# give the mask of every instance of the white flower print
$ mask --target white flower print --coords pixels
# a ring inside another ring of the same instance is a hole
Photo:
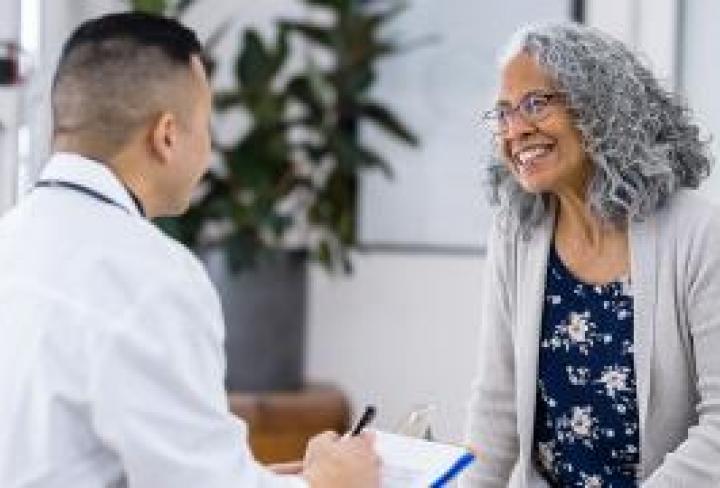
[[[580,473],[582,479],[583,485],[582,483],[582,488],[602,488],[602,477],[599,475],[588,475],[584,473]]]
[[[616,366],[606,366],[604,369],[600,378],[597,382],[603,384],[607,395],[615,400],[617,392],[625,392],[629,390],[628,386],[629,368],[625,367],[621,367],[614,365]]]
[[[593,425],[593,420],[591,415],[592,409],[589,405],[586,407],[573,407],[572,416],[570,423],[573,432],[580,437],[589,437],[591,434],[591,429]]]
[[[568,375],[568,380],[570,384],[577,386],[581,386],[587,384],[590,371],[587,367],[573,367],[572,365],[568,365],[566,368]]]
[[[538,444],[539,450],[539,458],[540,462],[544,469],[548,471],[552,471],[554,467],[554,463],[556,455],[554,451],[555,445],[554,441],[550,441],[548,442],[542,442]]]
[[[544,348],[549,348],[553,351],[561,347],[568,351],[575,348],[582,354],[588,356],[591,347],[598,343],[607,343],[613,340],[611,335],[599,334],[596,332],[597,326],[591,319],[591,315],[589,309],[582,312],[570,312],[566,321],[562,321],[554,327],[554,331],[551,337],[543,339],[540,346]]]
[[[587,334],[590,330],[587,319],[589,316],[589,312],[587,312],[580,314],[573,312],[570,313],[569,322],[567,330],[571,340],[577,343],[584,343],[587,339]]]

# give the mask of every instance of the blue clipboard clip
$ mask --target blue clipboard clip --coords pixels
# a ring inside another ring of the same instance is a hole
[[[446,485],[450,481],[454,478],[463,470],[467,467],[474,461],[475,457],[472,453],[467,453],[458,459],[455,463],[447,472],[434,482],[430,486],[430,488],[440,488]]]

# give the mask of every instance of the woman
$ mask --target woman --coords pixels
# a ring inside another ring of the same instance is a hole
[[[711,160],[686,107],[667,91],[624,45],[592,29],[570,23],[530,27],[518,33],[503,60],[497,107],[486,116],[494,124],[501,161],[490,168],[499,210],[489,244],[479,371],[470,412],[470,441],[478,450],[478,461],[464,481],[466,487],[508,486],[655,487],[720,487],[720,214],[692,192],[709,173]]]

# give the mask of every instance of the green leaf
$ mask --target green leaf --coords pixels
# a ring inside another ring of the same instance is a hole
[[[360,105],[360,112],[366,117],[370,119],[382,128],[393,135],[411,145],[416,146],[419,144],[418,138],[404,126],[396,116],[388,109],[379,104],[371,102],[366,102]]]
[[[325,47],[332,48],[337,44],[337,39],[334,31],[328,28],[310,23],[297,21],[283,21],[282,24],[286,29],[297,32],[309,39]]]
[[[409,6],[407,2],[396,2],[395,4],[385,10],[379,12],[368,14],[367,21],[373,31],[379,28],[384,24],[392,20],[408,9]]]
[[[351,93],[358,94],[364,93],[368,91],[374,82],[376,77],[374,71],[368,67],[362,66],[358,66],[347,80],[347,88]]]
[[[306,0],[307,4],[314,5],[329,8],[336,11],[343,13],[348,12],[353,8],[354,4],[357,0]]]
[[[245,100],[244,94],[240,91],[234,90],[232,91],[228,91],[216,92],[213,96],[213,103],[215,108],[221,111],[227,110],[239,105],[244,104]]]
[[[234,233],[224,244],[225,257],[232,273],[238,273],[253,267],[256,263],[256,258],[262,245],[254,232],[246,230]]]
[[[303,105],[308,110],[311,120],[318,124],[322,122],[324,110],[324,105],[322,100],[318,95],[308,75],[298,75],[292,78],[287,85],[286,90],[287,94]]]
[[[276,46],[274,56],[274,71],[279,72],[287,60],[289,52],[288,35],[289,32],[286,26],[280,24],[277,29]]]
[[[378,155],[373,151],[360,145],[353,136],[336,133],[331,142],[331,147],[337,159],[338,164],[348,172],[353,173],[358,169],[363,168],[376,168],[382,170],[386,177],[393,178],[393,173],[392,168]]]
[[[244,32],[243,39],[243,48],[236,66],[236,72],[238,79],[243,87],[250,89],[267,86],[274,73],[273,59],[258,33],[252,29],[248,29]]]
[[[208,53],[217,46],[217,45],[222,39],[232,25],[235,20],[234,18],[228,18],[223,21],[217,28],[215,28],[205,42],[203,47],[206,53]]]
[[[288,215],[281,215],[273,211],[269,213],[265,219],[264,224],[271,229],[275,236],[278,237],[282,235],[293,223],[293,218]]]
[[[175,15],[178,16],[182,16],[189,7],[196,3],[196,0],[179,0],[176,5],[175,8]]]
[[[165,13],[168,6],[167,4],[167,0],[130,0],[130,3],[133,10],[138,11],[155,14],[161,14]]]
[[[363,165],[369,168],[377,168],[383,171],[386,178],[391,179],[395,176],[392,167],[381,157],[377,153],[366,147],[358,145],[357,150],[359,154],[359,158]]]

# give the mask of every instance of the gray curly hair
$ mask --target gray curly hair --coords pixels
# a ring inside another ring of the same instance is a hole
[[[661,207],[675,191],[682,187],[696,188],[709,173],[713,162],[707,148],[709,142],[701,140],[699,127],[692,121],[688,107],[674,94],[664,89],[650,71],[625,45],[595,29],[567,22],[532,25],[522,29],[516,33],[501,60],[502,65],[521,52],[530,54],[558,84],[558,89],[565,94],[574,122],[582,136],[585,150],[594,166],[587,197],[590,208],[603,220],[617,226],[625,226],[628,219],[642,219]],[[500,215],[527,235],[540,221],[548,208],[548,196],[528,193],[517,183],[501,158],[494,155],[487,169],[492,203],[500,206]]]

